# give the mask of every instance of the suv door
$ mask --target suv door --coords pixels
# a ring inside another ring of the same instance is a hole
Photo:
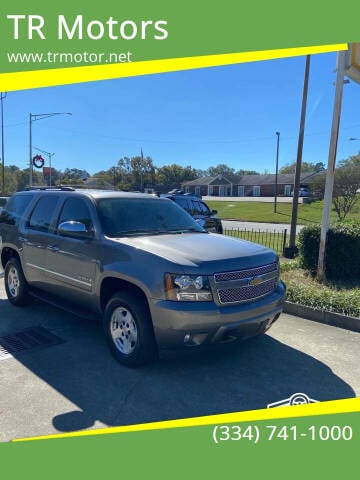
[[[83,223],[89,231],[94,231],[94,224],[87,198],[69,197],[66,199],[61,207],[59,215],[57,219],[54,232],[51,239],[51,245],[49,245],[47,260],[48,260],[49,282],[51,292],[59,296],[78,303],[88,303],[94,289],[94,284],[96,268],[96,247],[97,243],[94,238],[76,238],[59,234],[59,225],[64,222],[74,221]]]
[[[55,194],[50,194],[41,196],[30,214],[29,218],[24,220],[20,227],[20,239],[23,249],[22,256],[24,260],[23,265],[24,272],[28,283],[41,288],[46,288],[48,271],[47,266],[47,254],[49,242],[50,230],[53,222],[59,199],[59,196]]]

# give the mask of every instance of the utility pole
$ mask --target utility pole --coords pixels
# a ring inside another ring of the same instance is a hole
[[[325,259],[327,232],[329,227],[331,210],[333,189],[335,169],[338,138],[341,113],[345,67],[347,51],[339,51],[337,59],[337,73],[334,106],[329,153],[325,187],[324,200],[319,250],[317,274],[317,277],[321,280],[325,278]]]
[[[276,132],[277,140],[276,159],[276,164],[275,183],[275,187],[274,206],[274,213],[277,213],[277,204],[278,184],[278,170],[279,152],[280,132]]]
[[[1,92],[0,94],[1,108],[1,137],[2,141],[1,156],[1,161],[2,183],[1,192],[2,190],[2,195],[5,195],[5,173],[4,144],[4,129],[3,108],[3,100],[6,98],[7,94],[6,92]]]
[[[144,159],[142,147],[141,148],[141,166],[140,170],[141,186],[140,191],[143,192],[143,165]]]
[[[300,123],[299,132],[296,167],[295,171],[294,188],[291,223],[289,246],[286,250],[288,258],[293,258],[297,254],[296,239],[297,216],[298,212],[298,205],[300,181],[302,160],[303,145],[306,113],[308,89],[310,66],[310,55],[307,55],[306,58],[304,80],[302,104]]]

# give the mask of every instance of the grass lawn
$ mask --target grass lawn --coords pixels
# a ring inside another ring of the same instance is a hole
[[[343,282],[336,282],[320,283],[305,270],[296,267],[296,262],[288,265],[281,264],[281,277],[287,286],[287,299],[294,303],[311,307],[316,309],[329,311],[360,318],[360,280],[346,284]]]
[[[211,200],[206,202],[210,209],[214,209],[218,211],[218,216],[222,219],[235,219],[241,221],[268,222],[271,223],[291,223],[291,217],[292,203],[278,203],[277,208],[277,213],[274,213],[274,207],[273,203],[258,202],[234,201],[231,202]],[[304,224],[321,223],[323,205],[323,201],[318,201],[308,204],[299,204],[298,211],[298,224]],[[358,201],[351,212],[345,218],[360,220],[360,201]],[[331,213],[331,221],[336,222],[338,217],[334,209]]]

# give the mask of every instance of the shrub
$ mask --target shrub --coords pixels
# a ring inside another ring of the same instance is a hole
[[[360,277],[360,223],[354,221],[348,222],[338,223],[330,227],[327,237],[325,264],[325,272],[328,279],[341,279],[346,280]],[[300,256],[299,260],[302,267],[315,273],[317,268],[321,227],[319,225],[308,226],[303,228],[298,237],[299,251]]]
[[[321,228],[320,225],[310,225],[303,228],[300,232],[298,236],[299,260],[300,266],[305,269],[309,270],[312,272],[316,271],[319,252],[319,248]]]
[[[318,310],[322,310],[360,318],[360,290],[356,289],[345,291],[341,290],[315,288],[314,285],[306,285],[299,282],[291,282],[287,282],[287,300],[298,304],[308,306]]]

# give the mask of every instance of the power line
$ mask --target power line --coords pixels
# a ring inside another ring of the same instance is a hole
[[[215,144],[245,144],[262,141],[273,141],[273,136],[247,138],[243,140],[196,140],[192,141],[176,140],[148,139],[140,138],[115,136],[97,133],[96,135],[89,131],[85,131],[62,128],[54,127],[46,125],[46,126],[41,125],[41,128],[49,129],[87,136],[117,140],[122,141],[156,144],[172,144],[195,145],[199,145],[206,144],[210,145]],[[304,138],[325,135],[329,135],[330,131],[324,131],[320,132],[305,133]],[[342,130],[349,130],[360,127],[360,124],[356,124],[346,127],[342,127]],[[282,141],[291,140],[295,140],[297,136],[283,136]]]

